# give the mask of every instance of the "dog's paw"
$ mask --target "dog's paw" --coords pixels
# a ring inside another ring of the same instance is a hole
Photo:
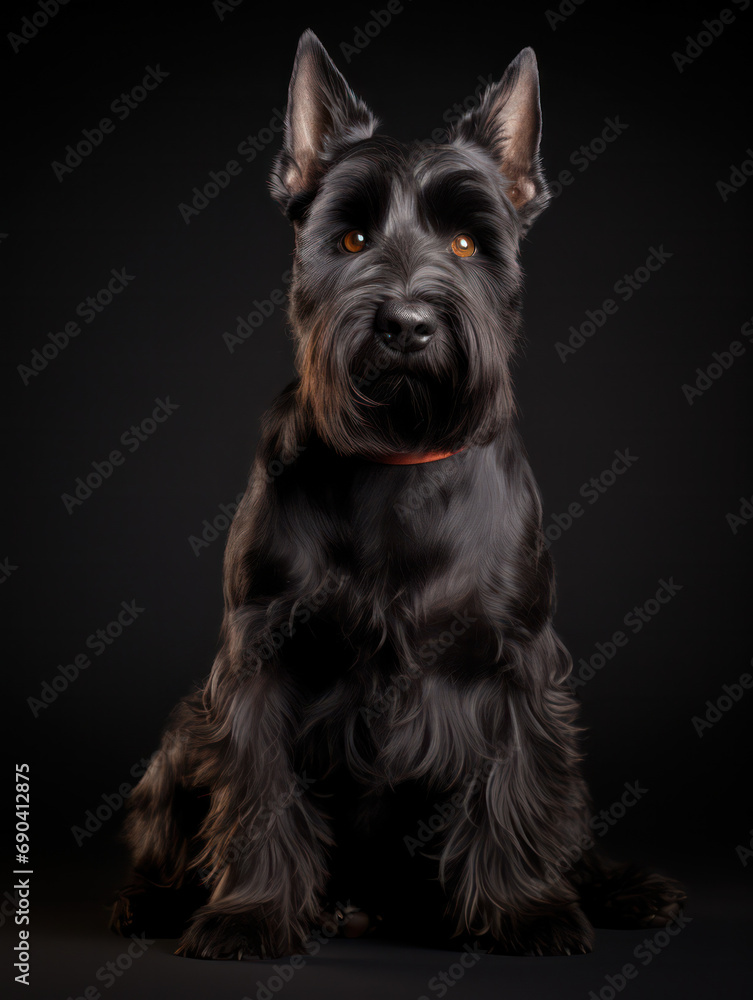
[[[109,927],[114,932],[123,936],[129,936],[137,929],[135,924],[134,913],[131,904],[131,896],[127,890],[122,890],[112,907],[110,915]]]
[[[538,956],[564,956],[586,954],[592,951],[594,943],[594,930],[584,914],[576,905],[537,918],[522,926],[517,926],[514,932],[500,934],[489,949],[491,953],[513,955]]]
[[[651,873],[636,872],[615,885],[604,900],[602,919],[610,928],[625,929],[665,926],[679,917],[687,897],[685,891],[675,880]]]
[[[281,957],[281,953],[277,954],[270,953],[269,943],[264,941],[263,936],[252,920],[234,915],[210,914],[198,914],[181,938],[175,954],[190,958],[218,960],[241,960],[247,958]]]
[[[143,879],[132,883],[119,891],[110,916],[110,930],[127,937],[133,934],[145,934],[149,937],[181,937],[193,913],[206,903],[207,892],[202,887],[188,883],[179,888],[162,887]]]
[[[372,933],[377,930],[382,921],[381,915],[371,915],[358,907],[349,903],[347,905],[335,906],[320,912],[317,922],[329,936],[339,936],[347,938],[355,938]]]

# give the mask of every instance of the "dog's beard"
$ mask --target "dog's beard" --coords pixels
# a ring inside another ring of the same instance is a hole
[[[320,438],[341,455],[383,455],[404,452],[456,451],[469,445],[486,443],[497,435],[513,409],[507,365],[497,352],[480,353],[473,359],[465,355],[462,345],[472,338],[445,332],[423,351],[394,356],[374,347],[372,331],[360,335],[352,326],[341,326],[322,321],[299,346],[300,396]]]
[[[454,425],[454,409],[458,399],[459,385],[458,379],[451,376],[440,378],[436,374],[413,369],[388,371],[380,375],[367,386],[360,386],[356,378],[355,384],[358,390],[357,404],[366,422],[383,440],[385,450],[413,451],[433,449],[447,443]]]

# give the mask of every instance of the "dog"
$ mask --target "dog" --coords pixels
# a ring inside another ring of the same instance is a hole
[[[224,563],[224,612],[220,648],[205,687],[179,702],[158,752],[131,797],[126,831],[135,873],[113,907],[113,929],[181,936],[178,954],[203,958],[277,957],[302,950],[322,925],[351,936],[369,929],[451,947],[464,939],[503,955],[565,955],[591,951],[594,922],[617,927],[660,927],[677,917],[686,895],[676,881],[607,860],[595,847],[587,787],[581,774],[577,704],[567,683],[572,661],[552,626],[555,577],[543,536],[541,498],[516,427],[510,366],[521,332],[520,242],[550,197],[539,159],[541,120],[537,64],[532,49],[524,49],[440,141],[405,145],[377,132],[379,122],[350,88],[312,31],[300,38],[290,85],[282,147],[271,171],[270,192],[292,224],[296,243],[288,314],[296,342],[298,375],[267,412],[250,482],[230,528]]]

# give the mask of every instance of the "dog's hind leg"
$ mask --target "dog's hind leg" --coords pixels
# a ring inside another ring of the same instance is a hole
[[[202,885],[200,874],[190,868],[191,859],[196,852],[195,840],[209,800],[191,782],[191,748],[202,714],[200,695],[196,694],[181,701],[173,712],[163,735],[160,748],[150,761],[145,773],[129,798],[129,809],[125,829],[125,838],[129,847],[133,872],[128,885],[121,889],[113,908],[110,927],[118,933],[129,935],[136,932],[171,937],[180,935],[192,913],[207,900],[208,890]]]

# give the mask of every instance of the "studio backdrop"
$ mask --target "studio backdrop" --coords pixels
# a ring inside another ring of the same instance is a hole
[[[13,995],[79,997],[92,985],[104,996],[143,996],[180,976],[182,996],[221,995],[204,965],[200,987],[162,944],[108,986],[96,972],[125,945],[106,931],[107,906],[127,864],[118,837],[130,793],[147,766],[172,705],[206,678],[215,654],[222,611],[222,556],[229,526],[246,485],[265,409],[295,374],[286,310],[293,251],[293,231],[268,194],[267,180],[281,137],[293,53],[302,30],[313,28],[346,78],[397,140],[439,140],[525,45],[533,46],[539,64],[543,120],[542,161],[554,198],[523,241],[525,339],[514,369],[519,424],[544,502],[544,534],[558,573],[557,629],[574,657],[571,686],[581,703],[586,772],[599,816],[594,835],[610,851],[672,873],[696,890],[698,937],[640,974],[646,997],[704,976],[703,953],[717,948],[718,991],[732,996],[739,927],[753,876],[747,735],[753,706],[750,558],[753,541],[751,211],[753,172],[749,3],[609,6],[592,0],[534,5],[440,7],[417,0],[291,7],[242,1],[119,5],[28,0],[4,7],[5,136],[0,244],[6,441],[0,580],[5,616],[4,725],[9,829],[2,880],[3,974]],[[614,950],[558,980],[561,996],[596,994],[634,952],[632,938],[604,938]],[[510,977],[481,962],[454,995],[499,995],[512,989]],[[426,984],[438,958],[398,987],[388,964],[380,967],[380,996],[437,996]],[[31,990],[14,982],[18,931],[29,926]],[[28,816],[19,820],[12,805],[14,765],[30,789]],[[228,996],[256,996],[256,973],[228,984]],[[306,984],[309,996],[328,994],[331,970]],[[28,821],[28,850],[11,850]],[[536,972],[526,983],[535,990],[552,975]],[[349,984],[372,996],[351,966]],[[14,921],[30,905],[28,926]]]

